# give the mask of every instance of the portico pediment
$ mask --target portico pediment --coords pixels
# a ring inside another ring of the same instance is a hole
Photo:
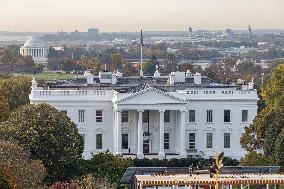
[[[116,101],[117,104],[184,104],[187,102],[186,101],[177,97],[164,92],[158,89],[151,87],[149,87],[145,89],[128,96]]]

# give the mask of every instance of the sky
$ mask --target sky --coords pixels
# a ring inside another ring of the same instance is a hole
[[[141,29],[149,31],[181,31],[186,30],[190,25],[194,30],[201,29],[207,29],[211,30],[231,28],[234,29],[247,29],[247,25],[251,25],[255,29],[284,29],[284,0],[0,0],[0,31],[52,32],[61,31],[61,30],[69,32],[77,29],[80,31],[87,31],[88,28],[95,27],[99,28],[102,32],[125,31],[138,31]]]

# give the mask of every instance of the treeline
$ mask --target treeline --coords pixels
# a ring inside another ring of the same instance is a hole
[[[16,45],[11,45],[1,49],[0,50],[0,73],[33,73],[33,74],[37,73],[42,72],[43,68],[43,66],[35,64],[31,56],[25,57],[21,56],[20,53],[20,47]]]

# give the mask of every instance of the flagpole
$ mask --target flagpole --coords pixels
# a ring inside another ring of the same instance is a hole
[[[219,171],[217,167],[216,174],[216,180],[215,189],[219,189],[218,188],[219,182],[218,184]],[[216,146],[216,166],[219,166],[218,152],[218,146]]]
[[[142,78],[143,74],[143,41],[141,40],[143,40],[142,36],[143,38],[142,31],[141,29],[141,33],[140,46],[140,65],[141,63],[140,68],[140,75]]]

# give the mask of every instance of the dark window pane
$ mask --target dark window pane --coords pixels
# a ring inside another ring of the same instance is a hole
[[[191,150],[195,149],[195,133],[189,133],[189,149]]]
[[[213,110],[207,110],[207,120],[205,121],[209,122],[212,122],[213,120]]]
[[[195,110],[189,110],[189,122],[195,122]]]
[[[128,122],[128,111],[122,111],[122,122]]]
[[[128,134],[122,134],[122,149],[128,149],[129,148],[128,145],[129,147],[128,142]]]
[[[96,134],[96,149],[102,149],[102,134]]]
[[[248,110],[242,110],[242,122],[247,122],[248,120]]]
[[[167,109],[164,113],[164,122],[170,122],[170,111],[168,110]]]
[[[170,149],[170,134],[168,133],[164,133],[164,149]]]
[[[224,148],[230,148],[230,133],[224,133]]]
[[[224,122],[230,122],[230,110],[224,110]]]
[[[213,134],[211,133],[207,133],[206,142],[206,148],[212,148],[213,144]]]
[[[96,113],[96,122],[102,122],[103,118],[103,114],[102,110],[97,110]]]
[[[149,121],[149,111],[144,111],[143,114],[143,121],[144,123],[148,123]]]

